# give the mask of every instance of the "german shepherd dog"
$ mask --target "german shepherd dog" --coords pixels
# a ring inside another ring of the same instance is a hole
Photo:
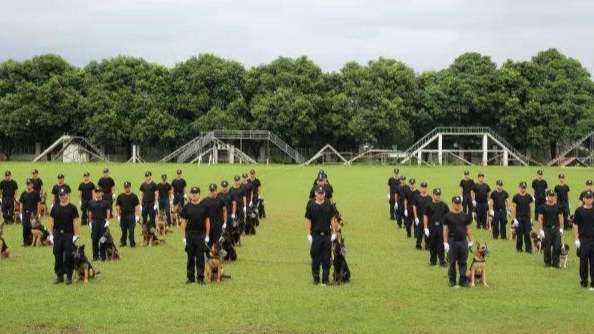
[[[51,245],[51,241],[49,237],[50,234],[45,227],[41,224],[39,219],[37,218],[35,214],[31,214],[30,220],[32,228],[31,232],[33,237],[32,236],[32,240],[31,247],[49,246]]]
[[[560,267],[567,268],[567,264],[569,252],[570,249],[568,244],[564,243],[561,245],[560,254]]]
[[[258,211],[258,215],[259,219],[263,219],[266,218],[265,206],[265,202],[263,198],[258,198],[257,207]]]
[[[542,250],[542,239],[537,232],[533,231],[530,234],[530,239],[531,237],[536,253],[540,254]]]
[[[332,244],[332,255],[333,273],[333,277],[335,284],[348,283],[350,279],[351,274],[345,257],[346,255],[346,250],[343,237],[339,230],[335,239]]]
[[[172,226],[181,226],[181,222],[180,219],[179,214],[181,210],[181,206],[180,203],[178,203],[172,207],[170,211],[171,219]]]
[[[338,210],[336,204],[337,203],[332,203],[332,205],[335,211],[335,215],[337,220],[339,230],[340,229],[344,226],[344,220],[341,214]]]
[[[41,202],[40,203],[40,216],[49,216],[49,212],[46,201],[46,194],[42,192],[43,193],[40,193]]]
[[[10,251],[4,239],[3,238],[3,227],[1,223],[0,225],[0,259],[5,259],[9,258],[10,255]]]
[[[115,261],[120,259],[119,253],[109,229],[110,228],[105,228],[103,235],[100,239],[99,243],[100,245],[100,254],[106,253],[106,260],[111,260]]]
[[[222,258],[226,261],[236,261],[237,257],[237,254],[234,246],[235,242],[230,230],[226,228],[225,230],[224,228],[221,238],[218,240],[221,242],[222,248],[226,253],[224,257]]]
[[[486,258],[489,252],[488,249],[487,244],[481,244],[477,242],[476,245],[476,249],[472,263],[470,267],[466,273],[467,278],[470,283],[470,287],[475,287],[475,282],[478,278],[479,283],[481,281],[486,288],[488,286],[486,278]]]
[[[246,211],[245,224],[245,229],[244,231],[245,235],[255,235],[256,233],[256,227],[259,223],[258,222],[258,217],[254,207],[248,207]]]
[[[221,255],[222,246],[220,241],[216,241],[218,242],[214,242],[210,250],[209,257],[207,265],[207,282],[211,283],[216,276],[216,282],[221,282],[224,277],[224,271],[222,266],[222,262],[220,257]]]
[[[163,211],[159,211],[157,214],[156,224],[157,228],[158,235],[165,236],[169,231],[168,225],[163,213]]]
[[[153,225],[149,223],[142,225],[142,231],[143,241],[142,246],[146,246],[159,245],[160,243],[164,243],[166,241],[163,239],[159,239],[156,234],[157,231],[155,227],[151,226]]]
[[[90,262],[84,252],[84,245],[78,247],[74,245],[74,252],[73,250],[74,260],[74,267],[76,274],[74,279],[75,283],[82,279],[85,284],[88,283],[89,278],[93,278],[101,272],[95,270]]]
[[[14,202],[13,209],[14,207],[13,216],[13,223],[17,224],[22,223],[20,215],[21,211],[20,210],[20,204],[16,199]]]

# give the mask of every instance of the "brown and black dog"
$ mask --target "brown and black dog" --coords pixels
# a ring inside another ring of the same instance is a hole
[[[475,287],[475,280],[481,281],[486,288],[488,286],[486,278],[486,258],[488,254],[488,248],[486,243],[481,245],[478,241],[476,244],[476,249],[472,263],[470,267],[466,273],[467,278],[470,283],[470,287]]]
[[[5,259],[9,258],[10,254],[10,251],[3,237],[3,231],[2,224],[0,224],[0,259]]]
[[[542,249],[542,239],[537,232],[533,231],[530,233],[530,237],[533,243],[536,253],[541,253]]]
[[[46,195],[45,193],[41,193],[40,196],[41,200],[40,205],[40,210],[39,215],[42,216],[49,216],[49,211],[46,202]]]
[[[165,240],[161,239],[158,238],[156,234],[157,231],[155,227],[154,227],[149,223],[143,225],[142,230],[143,241],[142,246],[147,246],[158,245],[165,242]]]
[[[31,214],[30,220],[32,228],[31,230],[32,236],[32,240],[31,247],[49,246],[51,245],[51,241],[49,237],[50,234],[45,227],[41,224],[39,219],[33,214]]]
[[[90,262],[86,256],[84,252],[84,245],[80,246],[81,247],[74,246],[74,252],[73,250],[74,260],[74,269],[76,273],[74,280],[75,283],[82,279],[85,284],[88,283],[89,279],[93,278],[101,272],[95,270]]]
[[[156,222],[157,229],[158,235],[160,235],[164,236],[168,233],[170,233],[169,230],[167,222],[164,218],[163,211],[159,211],[157,215]]]
[[[211,247],[208,261],[207,270],[207,280],[210,284],[212,282],[215,275],[216,275],[216,281],[220,283],[224,276],[224,271],[222,265],[222,261],[220,257],[220,252],[222,248],[221,241],[216,241]]]
[[[13,223],[17,224],[22,223],[22,221],[20,215],[21,211],[20,210],[20,204],[19,202],[15,200],[14,204],[13,219]]]
[[[171,208],[171,213],[170,211],[171,218],[170,216],[172,226],[181,226],[181,223],[179,215],[181,208],[180,204],[178,203]]]
[[[560,267],[567,268],[567,264],[569,252],[570,249],[568,244],[564,243],[561,245],[560,254]]]

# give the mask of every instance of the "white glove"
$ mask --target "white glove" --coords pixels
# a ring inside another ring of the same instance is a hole
[[[507,210],[507,214],[511,216],[512,214],[511,210]]]
[[[89,222],[89,228],[92,229],[92,222]]]
[[[460,196],[461,200],[461,204],[464,204],[464,197],[462,196]]]
[[[398,210],[399,206],[398,207],[398,202],[396,201],[394,206],[395,210]]]
[[[477,204],[476,200],[472,200],[473,205],[475,208]]]
[[[243,208],[244,216],[246,214],[247,210],[247,208],[245,207]]]
[[[253,202],[251,201],[250,200],[249,207],[253,207]]]
[[[469,241],[468,244],[468,246],[469,248],[473,246],[474,244],[474,242],[473,241]]]
[[[136,215],[135,217],[135,221],[138,222],[140,221],[140,216]]]
[[[226,222],[225,222],[222,227],[224,229],[226,229],[227,225]]]
[[[139,205],[139,208],[142,213],[143,208],[142,205]]]
[[[494,217],[494,210],[490,210],[489,213],[490,216],[493,217]]]
[[[563,235],[563,231],[564,232],[562,227],[561,229],[560,227],[559,231],[560,235]]]
[[[157,211],[158,211],[158,206],[156,203],[153,207],[154,210]]]
[[[79,202],[79,206],[82,206],[82,202],[80,200]]]
[[[571,204],[569,202],[568,206],[570,211],[571,211]]]
[[[19,215],[19,218],[22,222],[23,220],[23,215],[21,212]]]
[[[76,235],[75,234],[72,238],[72,242],[75,243],[78,241],[79,237]]]
[[[170,206],[173,207],[173,200],[170,200]]]
[[[184,247],[185,246],[187,242],[185,237],[183,240]]]
[[[514,217],[513,222],[512,226],[514,227],[518,227],[519,225],[519,223],[516,217],[515,219]]]
[[[209,236],[206,236],[204,240],[206,244],[207,243],[211,240],[210,239]]]
[[[450,247],[448,243],[444,243],[444,249],[447,254],[450,250]]]
[[[578,239],[579,240],[575,240],[575,245],[578,250],[581,246],[580,240]]]
[[[419,223],[420,222],[418,217],[417,217],[414,219],[415,225],[418,225]]]
[[[118,223],[121,223],[121,218],[118,214],[117,219]]]
[[[2,204],[2,200],[0,198],[0,204]]]
[[[115,194],[112,194],[112,199],[115,201],[117,199]]]
[[[389,202],[390,199],[390,194],[387,194],[387,198]]]
[[[183,196],[185,198],[187,198],[187,194],[185,192]]]
[[[545,238],[545,234],[544,230],[541,229],[539,232],[540,237],[543,239]]]
[[[406,208],[404,211],[404,216],[407,217],[408,217],[408,212]]]
[[[337,233],[332,233],[331,238],[332,243],[334,241],[335,241],[337,235],[335,234]]]
[[[236,217],[235,213],[232,213],[231,215],[231,219],[235,219]]]
[[[49,238],[51,243],[53,244],[54,242],[54,237],[51,233],[49,236]]]
[[[311,244],[312,244],[313,240],[312,236],[309,234],[307,237],[308,242]]]
[[[428,228],[424,228],[424,230],[426,237],[429,237],[429,233],[430,235],[429,230]]]
[[[536,202],[536,200],[534,196],[532,196],[532,201],[535,202]]]
[[[104,228],[108,228],[109,226],[109,222],[110,221],[106,220],[104,226]]]

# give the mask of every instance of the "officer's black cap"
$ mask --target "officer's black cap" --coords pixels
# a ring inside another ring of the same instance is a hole
[[[94,190],[96,191],[94,192],[102,192],[102,188],[100,186],[96,186]]]
[[[247,173],[243,173],[242,176],[242,178],[247,178],[248,176],[248,174]]]
[[[145,173],[145,177],[152,176],[152,173],[150,171],[146,171]]]
[[[58,193],[60,196],[65,195],[69,193],[69,190],[66,188],[65,187],[61,187]]]
[[[426,182],[424,181],[420,183],[421,188],[426,188],[428,186]]]
[[[321,180],[327,179],[325,178],[328,176],[324,173],[319,173],[318,175],[318,179]]]
[[[399,169],[398,168],[394,168],[394,173],[397,174],[399,173]]]
[[[64,179],[64,174],[60,174],[62,173],[58,174],[57,178],[60,179]]]
[[[91,176],[90,175],[90,173],[88,172],[86,172],[82,175],[85,177]]]
[[[191,188],[190,193],[200,193],[200,188],[196,186],[195,186]]]
[[[234,175],[234,181],[240,181],[240,176],[236,175],[235,177]]]
[[[414,178],[410,178],[412,179],[409,179],[409,184],[413,185],[413,184],[417,183],[416,182]]]
[[[539,175],[543,175],[543,171],[542,170],[538,170],[537,173]]]
[[[11,176],[11,172],[10,171],[6,171],[5,174],[5,176]]]
[[[209,190],[212,191],[216,191],[217,189],[217,185],[213,183],[214,184],[210,184],[209,186]]]
[[[590,186],[594,184],[592,180],[587,180],[586,183],[587,186]]]
[[[180,169],[178,169],[177,172],[178,175],[182,174],[182,170]]]
[[[520,181],[519,187],[522,188],[527,188],[527,183],[523,181],[521,183]]]
[[[318,174],[325,174],[325,172],[322,168],[321,170],[319,170]]]
[[[501,186],[503,186],[503,181],[501,180],[497,180],[496,183],[496,185]]]
[[[167,175],[166,174],[162,174],[161,179],[166,180],[167,179]]]
[[[131,183],[129,181],[125,181],[127,182],[124,182],[124,188],[129,188],[131,187]]]
[[[433,194],[436,195],[441,195],[441,190],[440,188],[436,188],[433,190]]]
[[[26,183],[27,184],[32,184],[32,179],[31,178],[27,178]]]
[[[398,178],[401,180],[406,180],[406,176],[403,175]]]
[[[484,174],[483,173],[479,173],[478,176],[479,177],[484,177]]]
[[[323,186],[319,186],[315,188],[315,192],[318,193],[325,193],[325,188]]]
[[[550,189],[546,191],[546,196],[551,196],[551,197],[556,195],[555,191],[551,189]]]
[[[587,190],[584,194],[584,198],[593,198],[594,196],[594,192],[590,190]]]
[[[228,185],[229,185],[227,181],[222,181],[221,183],[221,187],[228,187]]]
[[[35,168],[32,172],[32,174],[38,174],[38,170],[36,169]]]
[[[462,200],[460,196],[455,196],[452,198],[452,202],[455,204],[461,204]]]
[[[103,173],[108,173],[109,171],[109,169],[108,168],[104,168],[103,171]]]
[[[564,174],[559,174],[558,177],[560,179],[564,179]]]
[[[250,172],[250,174],[255,174],[256,173],[254,169],[251,169]]]
[[[465,172],[464,170],[464,175],[470,175],[470,173],[467,169]]]

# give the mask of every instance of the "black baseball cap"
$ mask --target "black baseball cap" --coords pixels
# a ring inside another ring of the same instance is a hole
[[[433,194],[436,195],[441,195],[441,190],[440,188],[436,188],[433,190]]]
[[[546,196],[551,196],[551,197],[556,195],[555,191],[551,189],[550,189],[546,191]]]
[[[325,174],[325,171],[322,169],[320,169],[318,173],[319,174]]]
[[[584,194],[584,198],[593,198],[594,196],[594,192],[590,190],[587,190]]]
[[[497,180],[496,183],[496,185],[501,186],[503,186],[503,181],[501,180]]]
[[[146,171],[145,173],[145,177],[152,176],[152,173],[150,171]]]
[[[417,183],[416,182],[414,178],[410,178],[412,179],[409,179],[409,184],[413,185],[413,184]]]
[[[464,175],[470,175],[470,173],[467,169],[465,172],[464,170]]]
[[[318,193],[325,193],[325,188],[322,186],[318,186],[315,188],[315,192]]]
[[[216,191],[217,189],[217,185],[213,183],[214,184],[210,184],[209,186],[209,190],[212,191]]]
[[[60,174],[62,173],[58,174],[57,178],[59,179],[63,179],[65,177],[64,174]]]
[[[108,173],[109,171],[109,169],[108,168],[104,168],[103,171],[103,173]]]
[[[248,174],[247,173],[243,173],[242,176],[242,178],[247,178],[248,176]]]
[[[559,174],[558,177],[560,179],[564,179],[564,174]]]
[[[11,176],[11,172],[10,171],[6,171],[5,174],[5,176]]]
[[[398,178],[401,180],[406,180],[406,176],[403,175]]]
[[[102,192],[102,188],[100,186],[96,186],[94,190],[96,191],[94,192]]]
[[[394,173],[397,174],[399,173],[399,169],[398,168],[394,168]]]
[[[58,193],[60,196],[65,195],[69,193],[69,190],[65,187],[61,187]]]
[[[455,196],[452,198],[452,202],[456,204],[461,204],[462,202],[462,200],[460,196]]]
[[[484,174],[482,173],[478,173],[478,177],[484,177]]]
[[[177,172],[178,176],[180,174],[182,174],[182,170],[180,169],[178,169]]]
[[[234,181],[240,181],[240,176],[236,175],[235,177],[234,175]]]
[[[537,173],[539,175],[543,175],[543,171],[542,170],[538,170]]]
[[[32,184],[32,179],[31,178],[27,178],[26,180],[26,184]]]
[[[221,187],[228,187],[228,185],[229,185],[227,181],[222,181],[221,183]]]
[[[590,179],[586,181],[586,185],[589,185],[587,186],[592,185],[594,184],[592,180]]]
[[[250,174],[255,174],[256,173],[254,169],[251,169],[250,172]]]
[[[35,168],[32,172],[32,174],[38,174],[38,170],[36,169]]]
[[[426,188],[428,186],[426,182],[424,181],[423,180],[420,184],[420,185],[422,188]]]
[[[161,177],[161,179],[167,179],[167,175],[166,174],[162,174]]]
[[[527,183],[523,181],[521,183],[520,181],[519,187],[522,188],[527,188]]]
[[[200,193],[200,188],[196,186],[195,186],[191,188],[190,193]]]
[[[129,188],[131,187],[131,183],[129,181],[125,181],[127,182],[124,182],[124,188]]]
[[[90,173],[88,172],[86,172],[82,175],[85,177],[91,176],[90,175]]]

